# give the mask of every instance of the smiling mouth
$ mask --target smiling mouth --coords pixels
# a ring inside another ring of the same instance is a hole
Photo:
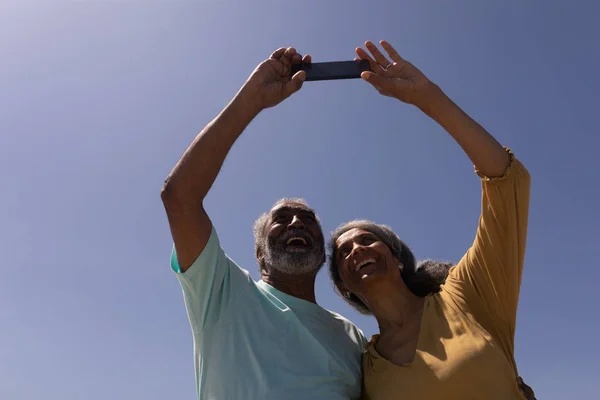
[[[306,246],[308,245],[307,240],[301,237],[295,236],[290,238],[286,241],[286,245],[297,246]]]
[[[361,270],[375,264],[376,260],[372,258],[370,258],[362,261],[355,265],[355,272],[361,274]],[[367,271],[365,270],[363,274],[362,272],[361,279],[364,279],[368,277]]]

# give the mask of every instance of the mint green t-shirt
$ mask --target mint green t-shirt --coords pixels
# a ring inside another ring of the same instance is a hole
[[[234,263],[222,250],[214,227],[209,240],[201,255],[185,273],[180,272],[174,249],[170,263],[183,289],[184,298],[193,334],[195,368],[198,396],[201,400],[258,399],[347,400],[360,398],[361,384],[361,354],[367,341],[362,332],[346,318],[312,303],[286,294],[261,281],[254,282],[248,272]]]

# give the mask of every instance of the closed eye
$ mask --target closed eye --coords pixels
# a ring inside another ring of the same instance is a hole
[[[349,251],[347,247],[346,249],[345,247],[338,250],[338,254],[341,258],[345,258],[349,255]]]
[[[317,221],[317,220],[314,214],[309,212],[305,212],[301,214],[301,217],[303,221],[308,221],[312,223],[316,223]]]
[[[278,223],[285,223],[288,219],[287,215],[281,214],[279,215],[274,216],[273,221],[273,222]]]
[[[364,245],[369,245],[375,242],[376,241],[373,237],[369,236],[363,236],[360,241],[361,244]]]

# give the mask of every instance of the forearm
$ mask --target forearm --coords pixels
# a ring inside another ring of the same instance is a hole
[[[217,117],[210,122],[196,137],[168,176],[163,188],[163,196],[172,196],[180,200],[201,202],[209,191],[220,170],[226,156],[236,140],[260,111],[256,105],[252,94],[249,89],[243,87]]]
[[[462,148],[476,168],[484,175],[488,177],[494,177],[501,176],[509,165],[510,157],[501,144],[479,124],[470,117],[439,88],[435,87],[426,107],[420,109],[440,124],[456,141]]]

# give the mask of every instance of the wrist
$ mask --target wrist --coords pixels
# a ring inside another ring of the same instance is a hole
[[[444,115],[451,111],[455,105],[451,99],[447,96],[440,87],[432,83],[431,83],[426,95],[422,98],[424,99],[417,106],[419,109],[431,118],[439,122],[440,120],[444,118]]]
[[[258,115],[264,108],[260,101],[260,94],[258,88],[255,88],[250,82],[246,82],[241,88],[235,96],[233,102],[235,102],[243,112],[247,116],[252,119]]]

